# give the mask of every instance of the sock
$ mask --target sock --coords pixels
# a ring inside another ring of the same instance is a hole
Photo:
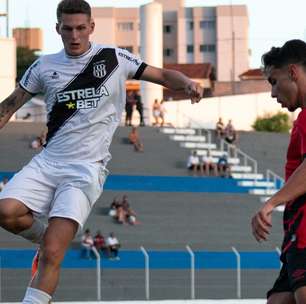
[[[46,231],[47,225],[40,221],[39,219],[35,218],[34,217],[34,221],[31,227],[28,229],[22,231],[17,235],[19,235],[28,240],[34,243],[38,243],[39,244],[42,242],[45,231]]]
[[[29,287],[28,287],[24,298],[22,302],[22,304],[46,304],[50,303],[51,299],[51,296],[45,292],[41,290]]]

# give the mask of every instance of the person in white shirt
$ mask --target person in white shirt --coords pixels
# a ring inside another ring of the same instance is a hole
[[[59,282],[60,267],[66,251],[79,228],[83,227],[94,204],[101,194],[108,172],[106,165],[111,158],[109,148],[114,132],[119,124],[125,107],[126,97],[125,83],[127,79],[139,79],[162,85],[170,89],[184,91],[193,104],[199,102],[203,95],[203,88],[198,84],[179,72],[150,66],[137,57],[125,50],[112,46],[92,43],[89,39],[96,25],[91,17],[91,6],[84,0],[63,0],[58,4],[56,30],[61,37],[64,48],[59,53],[42,56],[31,65],[12,94],[0,103],[0,129],[4,127],[14,113],[36,94],[43,93],[45,97],[48,133],[43,150],[38,154],[20,171],[12,178],[0,194],[0,227],[12,233],[17,234],[39,245],[40,249],[36,257],[38,267],[37,271],[33,271],[33,277],[23,300],[22,304],[48,304]],[[39,220],[36,214],[48,216],[48,226]]]
[[[200,163],[200,159],[198,155],[197,156],[197,151],[192,151],[192,152],[189,156],[187,162],[187,168],[194,173],[192,174],[195,175],[199,172],[202,174],[202,168]]]
[[[82,237],[81,243],[82,249],[82,256],[83,256],[88,259],[92,256],[90,256],[92,248],[94,245],[94,241],[93,237],[92,237],[89,229],[86,229],[83,236]]]
[[[204,155],[202,158],[202,165],[204,173],[207,176],[209,176],[212,171],[214,177],[218,175],[218,168],[216,163],[214,159],[211,155],[211,154],[210,150],[207,150],[207,155]]]
[[[107,238],[106,240],[106,244],[109,258],[118,260],[119,259],[118,255],[120,246],[120,244],[117,238],[115,237],[113,232],[111,232]]]

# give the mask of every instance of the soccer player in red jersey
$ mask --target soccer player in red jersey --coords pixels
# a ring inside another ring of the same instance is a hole
[[[270,51],[266,53],[262,56],[264,71],[271,86],[271,94],[282,106],[292,112],[299,108],[301,109],[292,129],[290,141],[287,154],[287,160],[285,168],[286,178],[286,182],[284,186],[268,200],[252,218],[252,232],[257,241],[266,241],[272,226],[272,211],[277,205],[285,204],[285,209],[283,222],[284,230],[284,238],[282,246],[282,253],[280,258],[283,264],[280,274],[273,287],[267,294],[268,299],[267,304],[306,304],[306,162],[305,158],[306,154],[306,43],[300,40],[290,40],[281,47],[272,47]]]

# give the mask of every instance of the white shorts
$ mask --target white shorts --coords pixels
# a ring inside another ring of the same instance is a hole
[[[56,217],[68,218],[76,221],[82,228],[87,219],[94,204],[101,194],[103,190],[103,185],[106,179],[108,172],[102,164],[98,162],[93,163],[79,162],[65,163],[46,159],[41,152],[33,158],[30,162],[7,183],[0,195],[0,199],[9,198],[13,198],[20,201],[35,213],[46,216],[49,218]]]

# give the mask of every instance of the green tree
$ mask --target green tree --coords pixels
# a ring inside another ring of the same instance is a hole
[[[17,82],[20,81],[20,80],[24,73],[27,69],[38,57],[35,53],[35,50],[31,50],[28,48],[21,47],[17,47]]]
[[[256,131],[262,131],[273,132],[286,133],[290,130],[291,126],[291,125],[288,114],[281,112],[279,112],[273,115],[269,114],[268,114],[261,117],[257,117],[257,118],[252,126]]]

